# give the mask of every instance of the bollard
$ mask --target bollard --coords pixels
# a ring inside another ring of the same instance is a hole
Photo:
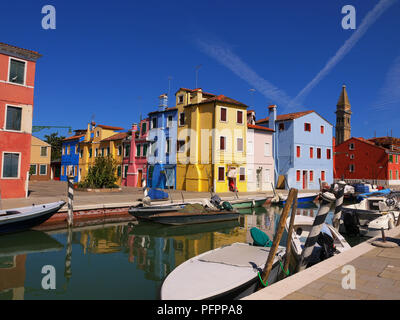
[[[342,208],[344,197],[344,190],[346,183],[342,181],[338,181],[338,189],[335,193],[336,200],[335,204],[335,208],[334,215],[332,220],[332,224],[337,231],[339,231],[340,221],[342,213]]]
[[[293,208],[292,206],[290,221],[287,238],[286,251],[286,255],[284,269],[285,274],[288,275],[289,266],[291,250],[291,240],[294,227],[294,222],[296,214],[297,208],[297,189],[296,191],[295,198],[293,204]]]
[[[263,283],[267,283],[268,278],[271,271],[272,267],[278,247],[281,240],[282,235],[284,231],[287,218],[292,205],[296,195],[297,195],[297,189],[291,188],[288,195],[282,214],[280,218],[278,227],[275,234],[272,245],[270,249],[267,261],[262,272],[262,279]],[[261,288],[261,285],[258,286]]]
[[[384,242],[386,242],[386,236],[385,238],[384,228],[383,227],[381,228],[382,240]]]
[[[73,186],[73,181],[74,177],[72,176],[68,176],[67,181],[68,179],[68,184],[67,182],[68,187],[67,191],[68,197],[68,227],[72,226],[73,222],[73,200],[74,202],[73,195],[74,191]]]
[[[323,192],[320,198],[320,207],[310,232],[307,239],[303,250],[301,256],[297,269],[298,272],[304,270],[308,263],[308,261],[311,256],[321,230],[330,209],[331,204],[336,200],[335,195],[329,192]]]

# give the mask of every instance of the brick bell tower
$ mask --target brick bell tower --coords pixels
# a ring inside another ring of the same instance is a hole
[[[335,131],[336,146],[351,138],[351,107],[345,85],[343,85],[340,97],[337,104],[336,117],[336,133]]]

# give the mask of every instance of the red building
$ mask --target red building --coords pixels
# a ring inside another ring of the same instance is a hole
[[[385,186],[394,185],[400,185],[400,139],[389,137],[374,138],[366,140],[362,138],[357,138],[353,137],[340,144],[335,147],[335,155],[334,159],[335,169],[335,179],[344,179],[348,182],[356,182],[365,181]]]
[[[36,60],[42,56],[36,52],[20,48],[6,44],[0,42],[0,190],[2,198],[12,198],[25,197],[27,189],[27,178],[29,173],[30,163],[31,141],[33,106],[35,72]]]

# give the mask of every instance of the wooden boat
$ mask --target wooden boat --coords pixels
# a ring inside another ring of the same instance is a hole
[[[58,202],[36,205],[26,207],[11,209],[4,210],[0,210],[0,234],[16,232],[27,230],[40,224],[46,221],[63,207],[65,203],[64,201],[58,201]]]
[[[269,247],[261,247],[243,243],[234,243],[204,253],[190,259],[180,265],[171,272],[165,279],[162,285],[160,294],[162,300],[191,300],[214,299],[238,299],[253,293],[256,289],[260,280],[258,274],[263,269],[268,257],[270,249]],[[284,256],[285,248],[279,246],[277,254],[274,260],[271,272],[267,281],[269,285],[273,283],[277,280],[280,268],[279,259]]]
[[[307,202],[313,202],[318,197],[318,193],[299,193],[298,197],[297,199],[298,203]],[[279,200],[278,204],[281,205],[285,204],[287,199],[287,198],[286,194],[285,196],[279,195]]]
[[[260,207],[264,205],[267,201],[267,200],[273,198],[271,197],[255,197],[257,198],[237,199],[233,200],[229,200],[229,202],[232,206],[232,207],[236,209],[253,208]]]
[[[189,203],[178,203],[172,204],[174,203],[170,204],[155,205],[147,206],[131,206],[128,210],[129,214],[133,215],[134,216],[138,216],[151,215],[156,213],[173,212],[177,211],[181,209],[186,205]]]
[[[308,216],[296,215],[294,222],[294,226],[291,241],[291,247],[292,255],[297,263],[300,259],[305,243],[310,232],[314,222],[314,218]],[[321,231],[331,237],[333,241],[334,249],[335,249],[333,253],[335,255],[343,252],[351,248],[343,236],[331,225],[324,223],[323,227]],[[320,260],[322,247],[317,243],[314,248],[310,262],[313,264],[318,263]],[[286,225],[285,227],[287,232],[290,224],[290,219],[287,219]]]
[[[153,222],[170,225],[183,225],[214,222],[223,221],[234,220],[238,220],[240,214],[235,211],[210,211],[212,210],[202,213],[178,211],[176,212],[163,213],[143,216],[136,216],[137,219],[140,220]]]
[[[143,221],[136,225],[132,225],[129,234],[132,235],[142,236],[145,235],[156,237],[166,237],[183,236],[190,235],[213,232],[217,231],[222,233],[227,232],[232,229],[239,226],[238,220],[233,220],[227,221],[214,222],[203,224],[180,225],[174,226],[166,225],[162,225]]]

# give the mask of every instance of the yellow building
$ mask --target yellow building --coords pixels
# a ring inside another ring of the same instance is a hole
[[[240,102],[222,95],[216,95],[204,92],[200,89],[188,89],[182,88],[176,92],[176,106],[178,110],[177,159],[177,189],[204,192],[202,191],[227,192],[231,189],[228,185],[232,184],[241,192],[247,191],[246,160],[247,106]]]
[[[84,180],[88,173],[89,167],[94,164],[96,157],[111,155],[116,161],[118,165],[118,173],[117,171],[118,179],[117,184],[121,185],[121,172],[123,156],[122,144],[122,140],[127,136],[126,132],[118,133],[115,131],[124,129],[122,128],[103,125],[96,125],[92,122],[92,127],[89,123],[84,140],[80,142],[79,169],[80,181]]]
[[[40,139],[33,136],[31,138],[31,147],[30,170],[30,181],[42,181],[51,179],[51,169],[50,165],[51,161],[51,145]]]

